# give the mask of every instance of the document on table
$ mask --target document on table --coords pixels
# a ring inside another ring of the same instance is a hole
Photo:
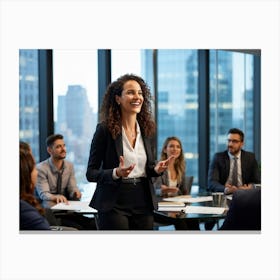
[[[161,201],[163,202],[158,202],[158,211],[173,211],[175,212],[180,211],[185,209],[185,204],[182,202],[177,202]]]
[[[56,210],[65,210],[81,212],[87,212],[96,213],[97,211],[97,210],[88,206],[89,202],[87,201],[69,201],[68,200],[69,204],[63,203],[59,203],[52,207],[51,208],[51,209]]]
[[[214,197],[210,196],[192,197],[188,195],[180,195],[182,196],[178,196],[166,198],[162,199],[165,201],[175,202],[192,203],[204,202],[208,201],[212,201]]]
[[[178,207],[178,206],[176,207],[172,206],[174,207],[164,206],[159,206],[158,209],[158,211],[174,212],[179,212],[183,210],[185,213],[185,206],[183,207]]]
[[[188,206],[190,205],[186,206],[184,210],[186,214],[187,213],[204,214],[223,214],[226,209],[227,208],[220,207],[216,207],[198,206]]]

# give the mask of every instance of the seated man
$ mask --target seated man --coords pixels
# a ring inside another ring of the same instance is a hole
[[[210,164],[208,175],[208,189],[212,192],[223,192],[226,194],[231,194],[238,189],[248,189],[252,188],[252,184],[255,183],[259,184],[261,180],[260,171],[258,167],[258,164],[253,153],[243,150],[242,148],[244,144],[244,133],[240,130],[236,128],[233,128],[228,131],[227,148],[229,148],[225,151],[221,152],[215,154],[213,159]]]
[[[252,189],[248,190],[239,190],[234,193],[232,199],[228,213],[224,222],[220,229],[221,230],[261,230],[261,189]]]
[[[63,136],[59,134],[49,135],[46,140],[47,150],[50,156],[48,159],[37,164],[38,176],[36,188],[37,195],[41,199],[43,207],[48,208],[58,203],[63,202],[67,203],[70,200],[80,200],[81,196],[81,193],[76,183],[73,164],[66,160],[66,147],[64,141]],[[79,229],[84,229],[84,226],[80,225],[86,221],[85,227],[88,222],[92,223],[95,230],[95,225],[92,221],[88,221],[88,218],[78,215],[71,214],[62,219],[62,225],[73,227],[77,227]]]
[[[215,154],[210,164],[208,174],[208,190],[212,192],[224,192],[226,195],[234,193],[237,189],[244,189],[246,190],[251,189],[254,183],[260,183],[261,181],[260,169],[253,153],[243,150],[242,148],[244,144],[244,133],[239,129],[233,128],[228,131],[227,146],[227,150]],[[208,230],[213,228],[214,223],[205,223],[205,229]]]

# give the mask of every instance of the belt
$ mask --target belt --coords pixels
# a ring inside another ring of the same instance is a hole
[[[138,178],[132,178],[122,179],[122,183],[125,184],[135,184],[141,182],[144,178],[145,177],[140,177]]]

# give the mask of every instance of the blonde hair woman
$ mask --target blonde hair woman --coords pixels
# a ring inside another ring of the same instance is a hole
[[[154,185],[156,190],[156,194],[164,197],[177,195],[188,194],[190,193],[190,189],[188,186],[185,174],[186,167],[182,145],[180,139],[174,136],[167,138],[164,143],[162,148],[161,155],[161,160],[165,160],[172,156],[172,158],[169,162],[168,168],[163,173],[160,177],[155,178]]]

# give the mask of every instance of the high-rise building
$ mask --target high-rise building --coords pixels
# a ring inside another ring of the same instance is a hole
[[[173,50],[163,50],[159,49],[156,54],[157,84],[157,124],[158,158],[165,139],[170,136],[177,136],[182,142],[187,168],[187,175],[193,175],[195,184],[198,182],[198,165],[199,155],[198,148],[199,144],[198,123],[199,98],[198,85],[198,50],[185,50],[181,49]],[[209,121],[210,129],[210,150],[209,159],[216,152],[226,149],[226,134],[229,129],[233,127],[237,127],[245,131],[246,149],[253,151],[253,55],[227,51],[210,50],[210,71],[209,75],[210,93],[209,91],[210,109]],[[148,83],[153,83],[153,71],[148,71],[151,67],[151,62],[152,50],[144,50],[142,54],[143,75]]]
[[[76,174],[80,182],[85,180],[85,175],[91,140],[97,121],[97,115],[93,113],[93,111],[89,103],[86,89],[79,85],[69,85],[66,94],[58,96],[57,115],[57,120],[55,128],[56,133],[60,133],[64,135],[66,146],[67,144],[67,158],[74,162]]]
[[[38,50],[19,50],[19,116],[19,132],[20,140],[24,141],[30,144],[32,148],[33,154],[37,162],[39,159],[39,114],[38,110],[39,104],[38,77]]]

